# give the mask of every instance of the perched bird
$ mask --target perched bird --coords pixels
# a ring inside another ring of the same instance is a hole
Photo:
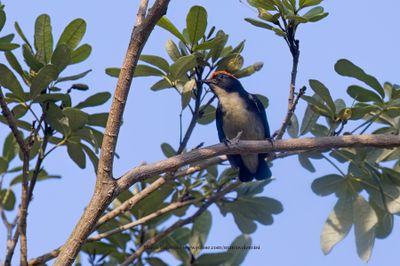
[[[241,140],[261,140],[270,138],[270,132],[264,107],[260,100],[254,95],[247,92],[238,80],[230,73],[223,71],[215,71],[211,77],[203,82],[210,86],[219,101],[216,113],[216,123],[219,139],[220,141],[229,142],[239,136]],[[228,155],[228,159],[233,167],[239,168],[239,179],[243,182],[250,182],[254,177],[258,180],[269,179],[272,174],[265,160],[266,154],[246,154],[244,155]]]

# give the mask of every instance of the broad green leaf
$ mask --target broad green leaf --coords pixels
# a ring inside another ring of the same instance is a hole
[[[298,159],[302,167],[313,173],[316,171],[315,168],[312,163],[308,156],[302,153],[301,152],[298,156]]]
[[[21,100],[25,98],[23,90],[21,85],[12,71],[6,66],[2,64],[0,64],[0,85],[8,89],[17,97]]]
[[[87,124],[89,125],[96,126],[105,127],[106,125],[109,113],[99,113],[95,114],[92,114],[88,116],[88,120]]]
[[[229,36],[226,34],[221,30],[220,29],[217,33],[215,38],[219,38],[223,40],[222,41],[214,46],[210,51],[209,54],[210,57],[211,55],[212,61],[213,63],[217,61],[222,54],[223,50],[224,52],[225,44],[227,43]]]
[[[112,77],[117,77],[118,79],[120,72],[120,68],[106,68],[105,70],[106,74]]]
[[[204,7],[198,6],[193,6],[190,10],[186,18],[186,27],[188,32],[190,44],[193,46],[195,44],[204,36],[207,25],[207,12]]]
[[[324,13],[324,9],[320,6],[313,8],[307,12],[301,17],[304,17],[307,21],[314,22],[315,22],[322,19],[328,15],[328,13]]]
[[[311,107],[313,112],[332,118],[335,116],[335,112],[331,112],[333,111],[328,107],[325,105],[319,100],[314,97],[303,95],[301,98],[310,104]]]
[[[14,115],[14,116],[16,119],[20,119],[22,117],[27,113],[28,109],[28,107],[24,104],[19,104],[15,106],[14,106],[11,111]]]
[[[374,92],[366,89],[362,87],[355,85],[353,85],[348,87],[347,92],[351,97],[360,102],[370,102],[372,101],[378,103],[382,103],[383,101],[381,97]]]
[[[163,80],[160,80],[154,84],[152,85],[151,90],[154,91],[158,91],[163,89],[172,88],[172,85],[165,79],[161,79]]]
[[[68,92],[72,90],[87,91],[89,88],[87,84],[77,83],[72,85],[71,86],[69,90],[68,88]]]
[[[9,162],[7,158],[1,157],[0,158],[0,174],[2,174],[7,171],[7,170],[9,166]]]
[[[218,45],[224,41],[224,39],[219,37],[216,37],[211,40],[203,42],[196,46],[194,50],[197,51],[206,50],[214,48],[217,44]]]
[[[79,144],[72,143],[68,142],[67,145],[67,151],[69,156],[77,165],[79,167],[82,169],[84,169],[86,165],[86,159],[85,154],[81,145]]]
[[[146,259],[147,263],[151,266],[168,266],[168,264],[167,264],[159,258],[153,257],[147,257]]]
[[[311,187],[314,193],[320,196],[326,196],[336,192],[345,190],[346,188],[346,179],[342,176],[335,174],[329,174],[314,180]]]
[[[262,8],[268,10],[276,10],[276,7],[275,9],[273,1],[267,0],[247,0],[248,3],[252,6],[256,8]]]
[[[194,79],[190,79],[192,80],[187,81],[183,87],[181,95],[181,105],[182,109],[184,109],[189,105],[192,94],[192,90],[194,89],[196,85],[196,80]]]
[[[94,168],[94,171],[97,172],[98,164],[99,159],[98,158],[96,154],[87,146],[83,144],[80,144],[82,147],[84,151],[89,158]]]
[[[3,44],[10,44],[14,38],[16,36],[13,34],[8,34],[8,35],[1,37],[0,38],[0,43]]]
[[[61,177],[62,176],[54,175],[49,175],[43,168],[39,173],[37,177],[37,181],[42,181],[50,179],[60,179]],[[10,183],[11,186],[15,185],[22,182],[22,174],[13,179]],[[32,172],[34,171],[31,171],[28,177],[28,181],[30,181],[32,178]]]
[[[50,18],[47,14],[41,14],[36,20],[35,25],[34,44],[37,51],[36,55],[38,59],[41,63],[45,64],[49,62],[51,58],[53,50],[53,42],[52,29],[51,25]]]
[[[4,10],[3,9],[2,7],[0,10],[0,31],[2,30],[5,24],[6,20],[6,14]]]
[[[292,114],[289,125],[288,124],[287,130],[290,137],[294,138],[298,138],[299,134],[299,125],[297,117],[295,114]]]
[[[267,180],[257,181],[243,183],[235,190],[238,194],[239,197],[250,197],[263,192],[265,186],[271,182],[271,179]]]
[[[36,77],[32,80],[32,83],[30,89],[30,96],[32,99],[36,97],[37,96],[50,85],[50,83],[56,80],[58,76],[59,72],[58,68],[54,65],[51,64],[44,66],[38,73]]]
[[[16,201],[16,197],[14,193],[11,189],[4,189],[0,191],[0,206],[1,206],[6,210],[11,211],[14,209]]]
[[[243,262],[249,251],[249,249],[245,247],[250,247],[252,243],[252,240],[250,236],[246,235],[241,235],[237,237],[236,237],[232,243],[231,242],[230,246],[235,247],[243,247],[240,249],[232,249],[228,250],[228,252],[231,256],[226,263],[222,264],[225,266],[237,266],[242,265]]]
[[[134,76],[134,77],[147,76],[162,76],[165,74],[156,68],[150,66],[144,65],[137,65],[135,69]]]
[[[19,47],[20,47],[20,45],[13,43],[4,43],[0,42],[0,51],[10,51],[15,49]]]
[[[33,53],[31,47],[26,44],[25,43],[22,47],[23,51],[23,55],[24,59],[27,64],[33,71],[38,72],[44,65],[37,59],[35,57]]]
[[[73,131],[74,131],[83,127],[88,121],[88,114],[76,108],[66,108],[62,110],[62,113],[68,118],[69,128]]]
[[[263,65],[263,62],[257,62],[249,66],[242,69],[235,73],[235,77],[240,78],[246,77],[249,76],[262,69]]]
[[[219,266],[224,265],[224,263],[230,259],[231,259],[231,255],[229,253],[225,252],[220,252],[216,253],[206,253],[202,254],[197,258],[196,259],[192,265],[193,266],[206,266],[204,265],[211,266]]]
[[[180,53],[178,47],[172,40],[168,39],[165,44],[166,50],[170,58],[174,61],[178,60],[182,55]]]
[[[317,95],[321,97],[321,99],[325,102],[332,112],[336,112],[336,107],[330,93],[328,88],[323,84],[317,80],[309,80],[309,83],[311,88]]]
[[[387,208],[392,214],[400,213],[400,188],[392,184],[382,180],[379,185],[374,182],[370,181],[365,181],[361,184],[368,192],[371,198],[380,208],[385,209]],[[386,201],[383,201],[382,196],[384,196]],[[383,191],[383,195],[381,192],[381,188]]]
[[[371,255],[374,243],[375,237],[375,226],[377,225],[378,219],[372,207],[366,202],[362,196],[357,196],[353,203],[353,210],[354,228],[355,236],[356,240],[357,252],[359,256],[364,262],[368,261]]]
[[[300,8],[304,8],[305,7],[317,5],[321,3],[323,1],[321,0],[300,0],[299,3]]]
[[[181,57],[171,65],[170,70],[171,74],[177,79],[184,75],[187,72],[191,70],[195,67],[196,63],[196,57],[193,55],[187,55],[189,56],[185,56]]]
[[[78,45],[82,39],[86,31],[86,22],[82,19],[78,18],[69,23],[61,35],[57,44],[58,45],[63,43],[69,46],[71,50],[74,50]]]
[[[163,58],[158,56],[150,55],[141,55],[140,58],[140,60],[153,65],[164,71],[166,73],[170,72],[169,71],[169,65],[167,61]]]
[[[267,107],[268,109],[269,104],[269,100],[266,96],[259,94],[254,94],[261,102],[266,110]]]
[[[63,102],[63,106],[68,107],[71,105],[71,98],[69,94],[59,93],[53,93],[51,94],[42,94],[36,97],[34,101],[35,102],[41,102],[41,103],[49,101],[54,102],[61,101]]]
[[[5,139],[3,146],[2,156],[8,161],[11,161],[17,154],[19,150],[19,146],[16,141],[14,136],[11,132]],[[6,169],[4,170],[3,168],[4,172]]]
[[[65,77],[61,77],[56,80],[56,83],[67,81],[70,81],[77,80],[84,77],[93,70],[88,70],[79,74]]]
[[[209,124],[215,120],[215,115],[216,110],[214,106],[210,105],[206,106],[208,107],[200,107],[201,112],[199,118],[197,122],[200,124],[205,125]]]
[[[324,13],[320,13],[308,18],[308,21],[311,22],[316,22],[321,20],[329,15],[330,14],[326,12]]]
[[[191,253],[195,255],[196,256],[200,253],[205,244],[212,225],[212,216],[211,214],[207,209],[203,214],[196,218],[195,222],[193,224],[192,228],[189,242]]]
[[[18,60],[12,52],[8,51],[4,53],[6,54],[5,55],[7,60],[10,65],[19,75],[25,79],[25,74]]]
[[[59,68],[59,72],[61,72],[70,64],[71,60],[71,52],[70,48],[66,45],[65,44],[61,44],[57,46],[51,58],[51,63]]]
[[[245,18],[245,22],[246,21],[253,25],[257,27],[264,28],[269,30],[273,30],[274,27],[268,24],[258,20],[250,18]]]
[[[97,106],[101,105],[108,101],[110,99],[111,95],[109,92],[99,92],[101,93],[97,93],[89,97],[75,106],[75,108],[81,109],[83,108]]]
[[[315,124],[317,121],[319,117],[319,115],[313,111],[310,105],[308,105],[304,114],[304,116],[301,125],[300,131],[300,135],[304,135],[304,134],[308,133]],[[315,98],[319,96],[314,95],[313,97]]]
[[[364,72],[365,71],[348,60],[346,59],[339,59],[335,65],[335,71],[339,74],[343,76],[345,76],[352,77],[364,82],[376,91],[383,98],[385,94],[383,89],[381,85],[378,80],[374,77]]]
[[[65,134],[65,127],[68,126],[68,119],[64,116],[60,107],[55,104],[50,102],[49,104],[48,102],[48,112],[46,113],[45,120],[52,128],[53,129],[61,133]]]
[[[234,73],[238,71],[242,68],[244,60],[242,56],[238,53],[232,53],[222,59],[217,63],[218,67],[217,70],[224,70],[230,73]]]
[[[88,44],[83,44],[72,52],[71,57],[71,64],[76,64],[84,61],[90,56],[92,49],[92,47]]]
[[[329,254],[334,246],[346,237],[350,230],[353,224],[353,200],[351,194],[346,193],[343,197],[339,198],[334,208],[328,217],[324,225],[323,229],[321,233],[320,241],[321,249],[325,255]]]
[[[375,237],[381,239],[383,239],[387,237],[391,234],[393,230],[394,220],[394,215],[391,214],[380,208],[375,202],[370,200],[369,203],[374,210],[378,218],[378,222],[376,227],[375,228]]]
[[[170,144],[166,143],[162,143],[161,145],[161,149],[164,155],[168,158],[176,155],[177,154],[175,150]]]
[[[258,17],[264,20],[272,23],[276,23],[278,20],[280,16],[280,14],[278,13],[274,14],[274,15],[267,10],[262,8],[258,8],[258,13],[259,11]]]
[[[170,20],[164,16],[157,22],[157,24],[158,26],[168,31],[179,39],[184,43],[186,44],[187,41],[185,39],[182,33],[180,33],[178,29],[174,26]]]

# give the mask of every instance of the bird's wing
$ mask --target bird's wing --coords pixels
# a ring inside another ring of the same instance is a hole
[[[222,109],[220,104],[218,104],[218,106],[216,110],[216,125],[218,133],[218,135],[220,142],[225,141],[226,139],[225,132],[224,134],[223,127],[223,118]]]
[[[262,103],[258,98],[256,95],[250,94],[249,93],[249,98],[254,105],[256,112],[258,112],[260,114],[264,128],[265,132],[265,138],[270,138],[270,132],[269,125],[268,123],[264,105]]]

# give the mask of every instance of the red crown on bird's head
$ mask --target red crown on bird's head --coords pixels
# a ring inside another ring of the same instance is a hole
[[[222,70],[223,71],[215,71],[210,77],[210,79],[214,78],[216,75],[220,74],[224,74],[228,76],[232,77],[236,79],[236,77],[232,74],[226,71]]]

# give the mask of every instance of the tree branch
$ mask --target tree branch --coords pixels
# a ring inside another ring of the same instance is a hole
[[[175,230],[195,221],[195,219],[201,215],[208,207],[241,184],[241,182],[236,182],[230,184],[224,189],[210,197],[194,214],[184,219],[179,220],[162,232],[157,234],[153,237],[148,240],[138,249],[121,264],[121,266],[128,266],[145,251],[150,248]]]
[[[158,0],[154,3],[147,16],[143,18],[148,0],[142,0],[139,9],[137,21],[141,23],[134,26],[131,37],[115,90],[104,135],[96,180],[95,191],[87,208],[67,241],[63,247],[54,265],[70,265],[72,264],[82,245],[92,231],[98,219],[105,209],[117,195],[115,192],[115,182],[112,176],[113,163],[118,136],[122,121],[123,113],[137,63],[142,50],[157,22],[166,12],[170,0]]]

